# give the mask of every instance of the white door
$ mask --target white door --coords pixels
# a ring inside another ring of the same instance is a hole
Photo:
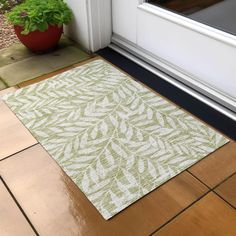
[[[112,0],[112,24],[113,31],[112,42],[122,48],[124,48],[144,60],[148,60],[151,64],[168,73],[183,83],[203,93],[212,99],[222,104],[235,112],[236,110],[236,37],[232,35],[192,20],[172,12],[150,4],[141,0]]]

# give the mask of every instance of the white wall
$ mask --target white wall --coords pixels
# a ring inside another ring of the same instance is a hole
[[[85,48],[90,51],[89,36],[88,16],[87,9],[87,5],[86,0],[66,0],[67,3],[72,10],[74,15],[74,19],[73,20],[69,25],[65,27],[65,34],[69,36],[72,39],[80,44]]]
[[[90,50],[94,52],[109,45],[111,40],[112,30],[112,24],[111,13],[112,15],[111,6],[111,0],[87,0],[88,4],[88,17],[90,41]]]
[[[86,49],[90,51],[94,52],[109,45],[111,38],[112,30],[111,7],[111,0],[66,0],[69,6],[72,10],[74,15],[74,19],[65,29],[65,33],[72,39],[80,44]]]

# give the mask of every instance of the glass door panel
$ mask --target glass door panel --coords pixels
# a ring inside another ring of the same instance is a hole
[[[194,20],[208,25],[231,34],[236,35],[236,13],[235,15],[236,7],[236,0],[197,0],[199,1],[191,0],[148,0],[147,2],[158,6],[174,12],[182,15]]]

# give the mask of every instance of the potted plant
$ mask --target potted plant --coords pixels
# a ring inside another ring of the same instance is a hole
[[[61,36],[63,32],[63,24],[67,24],[71,21],[72,17],[72,13],[66,3],[62,0],[27,0],[13,8],[7,15],[8,20],[14,25],[15,32],[19,39],[26,47],[35,52],[44,52],[49,50],[55,47],[59,41]]]

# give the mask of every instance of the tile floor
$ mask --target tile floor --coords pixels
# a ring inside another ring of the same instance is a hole
[[[128,235],[153,235],[157,236],[194,235],[234,236],[236,232],[236,143],[233,140],[189,169],[166,183],[141,199],[111,219],[106,222],[73,182],[67,176],[55,162],[37,142],[4,103],[0,101],[0,200],[0,235],[78,235],[100,235],[105,236]],[[22,84],[24,86],[52,76],[56,73],[50,74]],[[0,91],[0,96],[7,92],[16,90],[18,88],[11,88]]]

